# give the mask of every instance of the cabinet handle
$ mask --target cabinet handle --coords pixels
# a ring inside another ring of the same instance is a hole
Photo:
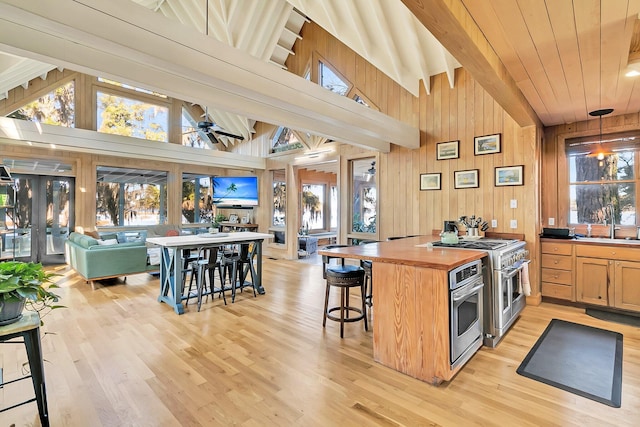
[[[615,255],[617,253],[614,251],[612,251],[612,255]]]
[[[553,250],[556,251],[559,249],[556,247],[554,247]]]
[[[560,262],[558,260],[554,260],[554,264],[558,264]]]

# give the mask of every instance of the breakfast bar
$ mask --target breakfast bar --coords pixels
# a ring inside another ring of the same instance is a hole
[[[481,259],[487,255],[482,251],[437,248],[429,245],[437,236],[420,236],[383,242],[321,250],[320,255],[372,261],[373,291],[373,353],[375,361],[395,370],[435,385],[451,379],[463,365],[452,367],[450,359],[449,290],[449,272],[468,263]]]
[[[183,251],[187,249],[203,249],[233,244],[251,245],[248,258],[253,261],[249,263],[249,268],[254,269],[255,279],[253,286],[260,295],[265,293],[262,283],[262,243],[264,239],[273,238],[271,234],[251,232],[236,232],[232,233],[225,233],[175,236],[148,238],[147,242],[160,246],[162,250],[160,269],[160,293],[157,301],[166,303],[173,308],[177,314],[184,314],[182,287],[185,273],[182,268],[183,262]],[[253,258],[257,260],[254,268]]]

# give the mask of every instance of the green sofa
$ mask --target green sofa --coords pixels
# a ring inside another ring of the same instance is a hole
[[[65,243],[66,247],[65,255],[67,263],[87,281],[122,276],[139,273],[146,272],[150,269],[157,269],[157,266],[147,267],[147,248],[143,241],[104,245],[95,238],[73,231]]]

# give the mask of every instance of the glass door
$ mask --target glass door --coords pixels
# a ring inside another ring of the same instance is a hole
[[[51,264],[64,263],[64,243],[73,227],[74,199],[74,179],[70,177],[40,176],[34,175],[14,175],[16,188],[15,232],[14,245],[16,259]]]

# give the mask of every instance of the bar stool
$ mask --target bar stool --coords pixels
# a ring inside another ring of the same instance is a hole
[[[21,380],[31,378],[34,387],[35,397],[7,408],[0,409],[0,413],[31,402],[36,401],[40,420],[43,427],[49,427],[49,421],[43,362],[40,338],[40,316],[35,312],[30,312],[26,311],[23,315],[21,319],[8,325],[0,326],[0,343],[4,343],[9,340],[19,337],[23,338],[28,359],[31,374],[11,381],[5,382],[2,387]]]
[[[372,305],[372,260],[361,260],[360,265],[364,271],[365,293],[365,299],[368,306],[371,307]]]
[[[191,262],[191,276],[185,306],[187,305],[191,296],[194,296],[192,292],[193,279],[196,278],[196,292],[198,311],[200,311],[202,302],[202,296],[211,294],[213,299],[215,293],[221,294],[225,305],[227,304],[226,300],[224,282],[221,263],[218,260],[218,247],[200,248],[199,247],[196,260]],[[215,288],[215,272],[218,271],[218,275],[221,283],[220,287]],[[206,291],[207,276],[209,279],[209,292]]]
[[[349,265],[343,266],[333,266],[326,269],[326,289],[324,306],[323,327],[325,327],[327,318],[331,320],[340,322],[340,337],[343,338],[344,326],[344,322],[354,322],[363,320],[365,331],[368,331],[368,326],[366,312],[364,277],[364,270],[360,267]],[[355,287],[359,287],[361,296],[361,308],[350,306],[349,301],[350,290]],[[335,307],[328,307],[329,297],[331,287],[340,288],[340,305]],[[360,313],[355,317],[350,317],[351,312]],[[331,313],[339,310],[339,318]]]
[[[340,265],[344,267],[344,258],[340,256],[336,256],[322,255],[323,265],[323,278],[325,279],[327,278],[326,273],[327,268],[330,264],[332,259],[336,259],[340,260]],[[332,245],[328,245],[324,248],[326,249],[341,248],[347,247],[350,245],[345,245],[336,244]]]

